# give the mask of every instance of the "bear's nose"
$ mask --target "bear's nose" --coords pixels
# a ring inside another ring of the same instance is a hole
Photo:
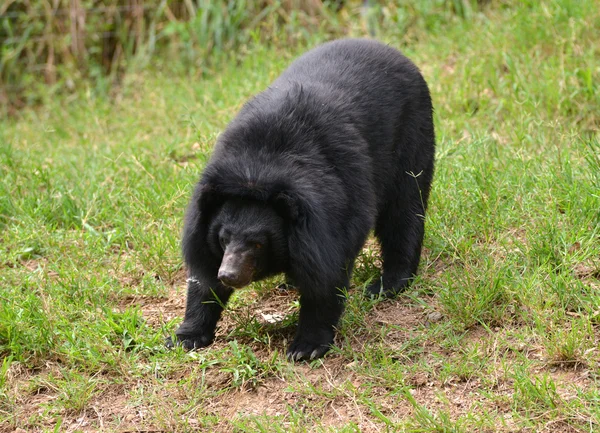
[[[220,269],[217,276],[220,281],[227,286],[235,286],[237,282],[237,280],[236,276],[232,271],[225,269]]]

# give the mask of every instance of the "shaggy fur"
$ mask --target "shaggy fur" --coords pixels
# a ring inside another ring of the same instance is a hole
[[[417,270],[424,231],[424,218],[434,167],[434,130],[430,95],[426,83],[415,65],[398,51],[375,41],[349,39],[327,43],[301,56],[267,89],[248,102],[219,138],[212,156],[196,188],[186,216],[183,240],[183,253],[190,277],[185,318],[176,335],[186,348],[203,347],[213,342],[215,328],[222,310],[233,290],[220,282],[217,276],[225,248],[219,248],[219,230],[225,224],[239,236],[262,231],[267,241],[267,251],[260,251],[253,280],[284,271],[299,289],[301,306],[297,334],[287,353],[293,359],[310,359],[324,355],[333,342],[335,326],[343,310],[343,289],[348,288],[353,263],[372,228],[382,244],[383,277],[367,289],[370,294],[392,296],[404,289]]]

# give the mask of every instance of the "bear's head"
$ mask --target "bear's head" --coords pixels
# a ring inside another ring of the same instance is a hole
[[[211,216],[208,228],[208,243],[213,254],[217,257],[221,257],[221,263],[218,272],[218,278],[224,285],[235,288],[240,288],[270,275],[284,271],[288,260],[288,252],[287,225],[286,220],[276,207],[269,203],[245,198],[227,198],[218,207]]]

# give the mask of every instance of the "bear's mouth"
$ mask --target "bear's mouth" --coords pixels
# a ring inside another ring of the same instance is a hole
[[[249,285],[252,281],[252,279],[251,278],[247,280],[242,281],[225,279],[221,278],[220,280],[222,284],[223,284],[228,287],[236,289],[240,289],[245,287]]]

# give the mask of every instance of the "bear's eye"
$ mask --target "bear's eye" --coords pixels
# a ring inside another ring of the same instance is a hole
[[[221,246],[223,250],[225,250],[227,245],[228,245],[229,241],[230,240],[223,236],[222,236],[218,238]]]
[[[255,248],[257,249],[261,249],[263,247],[262,243],[257,243],[259,242],[255,243]]]

